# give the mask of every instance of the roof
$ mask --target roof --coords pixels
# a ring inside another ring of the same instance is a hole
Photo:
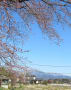
[[[9,77],[2,75],[0,75],[0,79],[9,79]]]

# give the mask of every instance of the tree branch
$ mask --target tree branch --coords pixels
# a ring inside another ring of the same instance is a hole
[[[69,0],[59,0],[66,3],[71,4],[71,1]]]
[[[45,0],[42,0],[43,2],[51,6],[55,5],[60,6],[67,6],[67,4],[61,4],[54,2],[49,2]]]

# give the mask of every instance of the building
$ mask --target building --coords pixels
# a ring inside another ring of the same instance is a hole
[[[6,77],[8,76],[0,75],[0,87],[8,88],[8,84],[9,85],[11,81],[10,78]]]

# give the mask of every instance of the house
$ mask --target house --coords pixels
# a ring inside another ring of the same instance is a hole
[[[42,81],[42,79],[38,78],[34,75],[29,75],[31,76],[26,76],[26,83],[29,84],[40,84]]]
[[[8,88],[9,83],[11,82],[10,78],[7,77],[3,75],[0,75],[0,87]]]
[[[35,75],[28,75],[30,76],[26,76],[26,83],[28,84],[32,83],[30,84],[35,83],[36,77]]]

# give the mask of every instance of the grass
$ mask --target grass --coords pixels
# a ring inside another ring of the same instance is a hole
[[[8,90],[10,89],[0,88],[0,90]]]
[[[18,88],[10,89],[6,89],[0,88],[0,90],[71,90],[71,87],[63,86],[57,86],[45,85],[22,85]]]

